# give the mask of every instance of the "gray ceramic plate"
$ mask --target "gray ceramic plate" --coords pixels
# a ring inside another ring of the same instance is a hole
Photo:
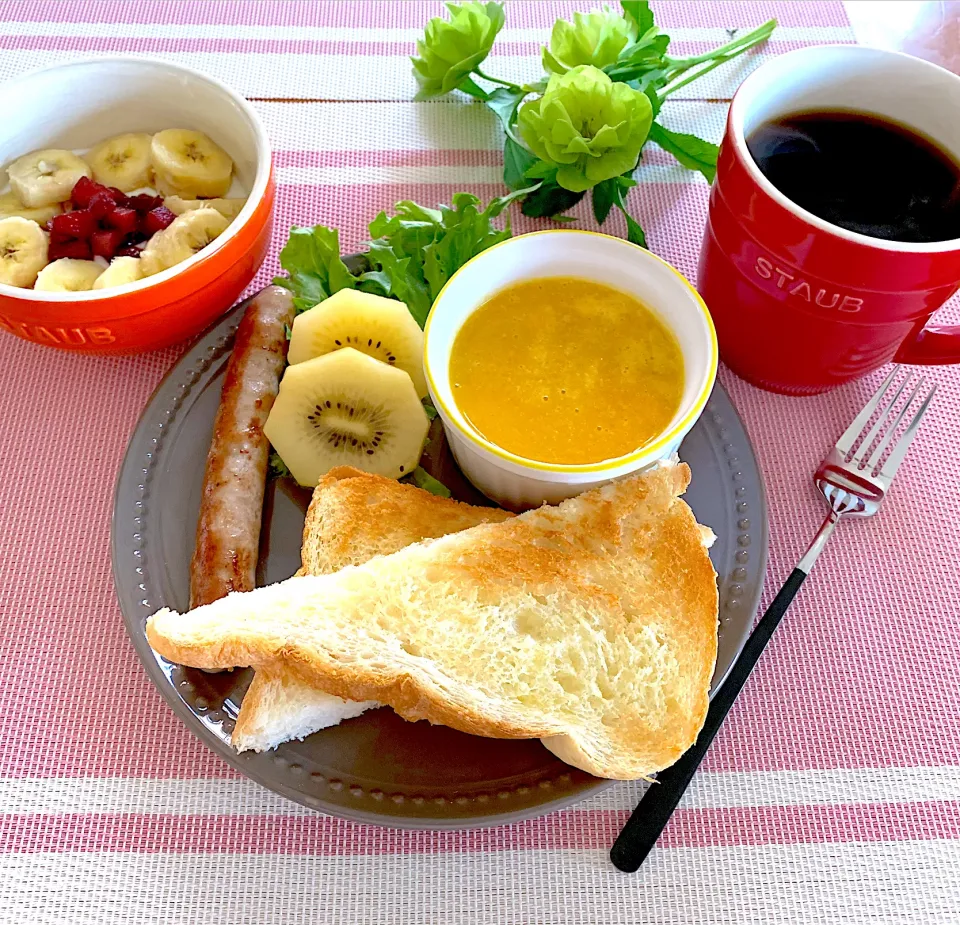
[[[266,754],[234,753],[228,738],[251,673],[248,669],[214,675],[173,665],[153,653],[143,634],[146,618],[161,607],[187,608],[189,573],[205,459],[233,334],[243,309],[241,304],[198,340],[166,376],[147,405],[131,439],[117,482],[112,535],[114,579],[129,635],[153,682],[190,729],[230,764],[261,785],[305,805],[337,816],[396,827],[461,828],[493,825],[533,817],[570,804],[611,784],[564,765],[537,742],[482,739],[428,723],[406,723],[389,709],[376,710]],[[700,521],[711,526],[718,536],[710,555],[720,578],[720,639],[714,690],[727,673],[747,636],[758,602],[766,562],[767,524],[763,487],[750,442],[725,392],[718,384],[704,413],[681,447],[680,455],[693,467],[693,481],[686,497]],[[267,583],[287,578],[298,568],[302,523],[310,493],[279,479],[268,490],[259,582]],[[483,502],[454,467],[437,422],[426,465],[464,501]]]

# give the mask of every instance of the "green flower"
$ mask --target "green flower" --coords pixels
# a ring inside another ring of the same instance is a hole
[[[420,87],[415,99],[425,99],[447,93],[456,88],[487,57],[496,36],[504,24],[504,12],[501,4],[494,2],[482,3],[471,0],[463,4],[446,3],[451,17],[449,21],[439,18],[431,19],[426,26],[424,38],[416,43],[420,57],[413,57],[414,75]]]
[[[574,13],[574,23],[559,19],[554,24],[549,48],[544,47],[542,53],[543,67],[549,72],[561,74],[578,65],[590,64],[598,68],[603,68],[616,62],[621,51],[630,43],[637,40],[637,25],[605,6],[604,8],[587,14]]]
[[[589,65],[581,65],[561,75],[552,75],[542,97],[528,101],[520,109],[518,125],[522,139],[534,154],[544,161],[558,167],[557,182],[561,187],[574,192],[582,192],[602,181],[622,174],[635,168],[652,123],[652,109],[647,95],[622,83],[613,81],[603,72]]]

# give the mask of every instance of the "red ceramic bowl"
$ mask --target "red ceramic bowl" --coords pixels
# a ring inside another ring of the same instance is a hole
[[[110,57],[74,62],[34,71],[0,85],[0,98],[4,99],[4,131],[0,140],[0,163],[5,164],[30,151],[50,147],[82,150],[121,132],[155,132],[167,128],[188,128],[203,131],[224,148],[234,160],[236,179],[249,198],[244,208],[216,240],[188,260],[152,277],[112,289],[73,293],[42,292],[0,284],[0,329],[36,343],[82,352],[129,353],[155,349],[182,341],[203,330],[235,302],[262,264],[269,243],[275,192],[268,138],[256,113],[244,99],[220,82],[191,69],[163,61],[128,57]]]

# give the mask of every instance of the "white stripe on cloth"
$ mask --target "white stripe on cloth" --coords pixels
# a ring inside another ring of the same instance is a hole
[[[265,99],[380,100],[411,100],[417,90],[408,56],[345,55],[239,52],[141,52],[131,49],[127,54],[163,59],[198,69],[220,79],[244,96]],[[767,58],[763,53],[755,53],[734,60],[680,91],[683,99],[728,99],[745,77]],[[0,80],[31,69],[85,57],[101,57],[105,53],[60,49],[10,49],[0,51]],[[527,55],[522,57],[505,56],[490,60],[489,68],[496,76],[520,83],[540,79],[542,72],[538,55]]]
[[[346,167],[281,167],[276,170],[277,181],[282,185],[335,186],[368,186],[388,184],[437,184],[446,185],[501,184],[503,173],[502,167],[434,166],[350,166]],[[646,165],[636,174],[637,180],[681,185],[706,184],[706,180],[699,174],[677,165]]]
[[[180,23],[174,24],[110,22],[107,31],[111,37],[122,38],[212,39],[299,41],[317,41],[363,43],[385,42],[396,43],[413,43],[424,35],[423,28],[396,28],[217,24]],[[97,22],[30,22],[9,21],[0,23],[0,35],[39,37],[102,37],[105,33],[105,24]],[[853,34],[851,27],[796,27],[778,26],[774,34],[776,41],[819,43],[851,41]],[[731,40],[724,28],[684,27],[666,27],[673,42],[700,42],[721,45]],[[512,29],[507,27],[498,34],[497,42],[527,42],[544,44],[549,41],[551,28]],[[743,35],[753,27],[742,27],[738,32]],[[424,15],[424,27],[429,18]],[[759,14],[755,25],[760,25]]]
[[[165,780],[114,777],[108,778],[0,778],[0,817],[5,814],[109,813],[207,815],[311,815],[313,811],[302,807],[247,780]],[[960,800],[960,767],[924,767],[920,768],[846,769],[755,772],[704,772],[697,775],[681,806],[692,809],[825,804],[892,803]],[[576,805],[579,810],[631,810],[647,786],[642,782],[618,783]]]
[[[449,104],[398,102],[361,103],[355,102],[320,102],[295,104],[259,102],[253,103],[264,122],[274,151],[353,151],[500,150],[503,144],[503,135],[496,118],[485,106],[453,98]],[[716,143],[721,139],[728,104],[702,101],[669,101],[663,108],[660,121],[671,130],[697,134]]]
[[[235,854],[113,853],[13,854],[0,857],[0,918],[18,925],[123,925],[130,923],[265,925],[318,922],[328,925],[460,925],[691,925],[741,925],[758,922],[767,925],[873,925],[907,923],[947,925],[960,922],[960,841],[656,849],[638,874],[626,875],[614,870],[604,850],[577,849],[337,857]]]

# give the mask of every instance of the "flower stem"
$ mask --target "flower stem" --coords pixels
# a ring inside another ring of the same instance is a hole
[[[699,55],[681,59],[666,58],[667,63],[673,68],[677,69],[676,75],[700,63],[711,61],[719,56],[729,57],[733,52],[738,54],[766,40],[773,32],[777,24],[776,19],[771,19],[759,27],[746,34],[736,38],[724,45]]]
[[[517,91],[522,89],[519,85],[487,74],[478,67],[474,69],[474,73],[479,77],[491,82],[499,84],[512,90]]]
[[[736,57],[736,53],[721,57],[713,61],[705,67],[699,69],[690,74],[683,79],[665,86],[657,91],[657,95],[661,100],[683,87],[695,81],[717,67]]]
[[[684,59],[666,58],[669,68],[665,88],[660,91],[660,96],[665,97],[709,72],[721,64],[734,58],[765,41],[776,27],[776,20],[770,20],[755,30],[709,52]],[[709,62],[708,66],[697,71],[681,81],[670,83],[690,69],[705,62]]]

